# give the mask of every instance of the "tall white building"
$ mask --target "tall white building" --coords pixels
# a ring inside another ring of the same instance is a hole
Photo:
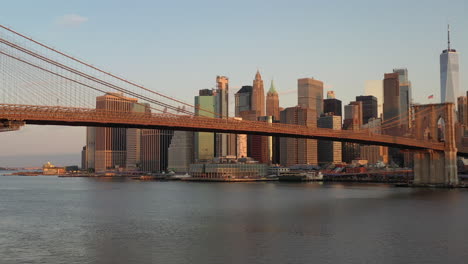
[[[441,53],[440,58],[440,65],[441,87],[441,103],[449,102],[455,104],[455,109],[457,109],[457,99],[459,95],[459,88],[460,84],[459,77],[459,55],[455,49],[451,49],[450,44],[450,28],[448,28],[448,48]]]
[[[370,80],[365,82],[365,95],[371,95],[377,98],[377,102],[378,108],[377,106],[378,115],[379,119],[383,114],[383,103],[384,98],[383,93],[383,81],[381,80]]]

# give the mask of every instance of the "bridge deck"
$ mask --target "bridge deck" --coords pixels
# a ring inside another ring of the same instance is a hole
[[[240,120],[202,117],[197,116],[128,112],[115,112],[86,108],[78,108],[54,106],[41,106],[6,104],[0,104],[0,120],[9,121],[21,121],[27,124],[48,125],[83,126],[112,127],[128,127],[137,128],[182,130],[189,131],[212,132],[246,134],[317,139],[338,141],[397,147],[405,149],[430,149],[442,151],[445,147],[444,143],[423,141],[409,138],[377,134],[371,132],[367,130],[354,131],[346,130],[336,130],[321,128],[309,128],[305,126]]]

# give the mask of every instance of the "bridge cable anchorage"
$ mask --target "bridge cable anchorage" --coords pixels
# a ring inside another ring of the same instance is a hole
[[[24,35],[7,27],[0,25],[0,27],[16,35],[33,43],[56,53],[90,68],[109,76],[146,91],[157,95],[175,102],[185,105],[203,112],[212,114],[221,118],[228,118],[228,116],[224,115],[204,109],[174,98],[152,90],[144,87],[128,80],[117,76],[113,74],[106,71],[100,69],[94,66],[76,58],[65,53],[57,50],[51,47]]]

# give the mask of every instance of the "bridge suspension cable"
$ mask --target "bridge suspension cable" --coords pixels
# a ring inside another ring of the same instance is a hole
[[[387,129],[399,126],[402,121],[412,122],[407,114],[403,117],[404,113],[400,114],[400,118],[394,117],[384,121],[381,127],[355,131],[341,131],[286,124],[275,124],[252,121],[239,121],[227,118],[221,114],[206,110],[144,87],[91,65],[5,27],[0,25],[0,81],[3,103],[0,104],[0,119],[24,122],[31,124],[47,124],[132,127],[191,130],[224,133],[251,133],[263,135],[310,138],[351,142],[403,146],[420,149],[426,147],[425,141],[387,135],[372,135],[366,132],[375,129]],[[96,109],[96,97],[111,93],[117,98],[139,104],[149,110],[164,113],[112,111],[104,109]],[[209,113],[213,117],[224,117],[216,120],[210,117],[194,116],[196,111]],[[424,114],[425,110],[418,112],[418,119]],[[439,144],[435,148],[441,149],[443,145]],[[192,111],[186,110],[185,106],[189,107]],[[136,103],[133,98],[141,100]]]
[[[40,46],[41,47],[65,57],[78,63],[106,75],[123,82],[139,88],[145,91],[162,97],[169,100],[192,108],[199,111],[213,115],[214,117],[227,118],[228,116],[195,106],[173,97],[169,96],[163,94],[149,89],[121,77],[115,75],[107,71],[105,71],[83,61],[51,47],[31,38],[24,35],[16,31],[2,25],[0,25],[0,29],[1,28],[20,37]],[[194,112],[189,112],[180,107],[174,107],[168,104],[163,107],[167,107],[178,112],[183,112],[187,114],[194,114]],[[153,103],[158,100],[153,99]],[[99,78],[93,77],[97,79]],[[147,100],[148,98],[144,99]]]

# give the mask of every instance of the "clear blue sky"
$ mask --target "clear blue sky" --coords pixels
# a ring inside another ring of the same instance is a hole
[[[301,1],[255,0],[221,1],[95,1],[31,0],[3,2],[0,11],[0,23],[101,67],[154,89],[190,102],[198,89],[214,87],[215,75],[229,76],[232,89],[251,83],[256,70],[260,69],[267,87],[272,77],[280,93],[296,89],[298,78],[311,77],[325,81],[326,90],[334,90],[338,98],[347,103],[363,92],[365,80],[382,79],[384,73],[398,67],[407,67],[413,86],[413,95],[416,102],[426,103],[427,95],[434,94],[439,99],[439,54],[446,46],[446,24],[452,24],[452,46],[460,51],[461,90],[466,91],[468,62],[464,52],[468,50],[468,0],[441,1],[424,0],[400,1]],[[84,128],[27,127],[21,132],[0,134],[0,166],[4,165],[1,156],[18,156],[18,164],[21,164],[21,156],[41,154],[45,163],[47,155],[78,153],[85,142]],[[280,96],[280,104],[284,107],[296,105],[296,93]]]

